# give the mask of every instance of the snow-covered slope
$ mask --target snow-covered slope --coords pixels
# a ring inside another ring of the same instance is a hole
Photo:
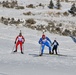
[[[64,56],[48,55],[47,55],[48,53],[49,52],[47,47],[45,47],[44,55],[41,57],[37,57],[37,56],[40,52],[40,44],[39,46],[38,41],[41,36],[42,32],[36,31],[37,30],[32,30],[27,28],[23,28],[23,27],[18,28],[10,26],[7,26],[0,24],[1,28],[0,26],[0,75],[26,75],[24,74],[31,75],[47,75],[45,74],[50,75],[48,74],[58,75],[62,74],[63,75],[73,75],[71,74],[75,75],[76,71],[75,73],[76,65],[76,53],[75,48],[76,50],[76,44],[72,39],[71,37],[61,36],[48,33],[45,33],[51,40],[52,41],[56,38],[58,41],[60,45],[59,45],[58,49],[58,53],[63,55]],[[22,32],[24,36],[26,41],[25,40],[24,49],[24,54],[22,54],[20,53],[20,49],[18,49],[18,53],[13,54],[11,53],[13,49],[14,45],[14,41],[16,36],[18,35],[20,30],[22,30]],[[46,52],[47,54],[45,54]]]
[[[76,38],[74,37],[66,36],[62,36],[54,34],[50,34],[49,32],[45,32],[46,36],[48,36],[51,40],[52,41],[56,38],[59,43],[58,52],[62,56],[52,55],[48,55],[48,51],[49,52],[47,47],[45,47],[44,55],[41,57],[36,56],[40,53],[40,45],[38,43],[39,38],[41,37],[42,33],[41,31],[33,30],[25,27],[21,25],[17,27],[13,25],[13,26],[8,25],[8,26],[1,23],[0,24],[0,75],[75,75],[76,73],[76,42]],[[25,9],[21,10],[12,9],[8,9],[6,8],[0,7],[0,17],[8,17],[12,18],[13,17],[19,19],[17,18],[23,19],[34,18],[37,22],[37,24],[43,24],[47,25],[47,22],[44,21],[47,20],[49,21],[52,20],[58,21],[56,23],[62,22],[69,25],[72,23],[70,22],[74,23],[75,26],[76,24],[76,17],[72,17],[71,15],[67,17],[61,16],[57,17],[53,15],[54,16],[50,16],[46,13],[49,13],[50,15],[49,11],[56,12],[63,12],[67,10],[71,5],[70,2],[68,5],[70,6],[66,6],[67,3],[62,3],[62,8],[65,8],[62,10],[55,10],[57,9],[52,10],[47,7],[49,4],[50,0],[18,0],[18,3],[25,6]],[[25,38],[25,42],[23,46],[24,52],[24,54],[22,54],[21,55],[20,50],[18,47],[18,52],[14,54],[11,52],[15,50],[15,46],[14,42],[17,35],[19,34],[20,30],[21,30],[23,35]],[[32,4],[37,5],[40,3],[41,3],[46,6],[44,7],[38,7],[34,9],[29,8],[26,8],[26,5]],[[28,16],[23,15],[23,12],[27,12],[30,11],[36,15],[32,15]],[[0,1],[4,1],[2,0],[0,0]]]
[[[25,20],[29,18],[34,18],[36,20],[40,21],[40,19],[43,23],[44,20],[54,21],[54,20],[58,23],[62,23],[66,25],[66,24],[70,25],[71,22],[71,24],[74,23],[73,25],[75,25],[76,23],[76,17],[72,17],[72,15],[66,16],[63,15],[64,12],[68,12],[68,11],[71,7],[72,3],[69,3],[61,2],[61,6],[62,5],[60,10],[55,9],[57,8],[51,9],[48,8],[50,1],[51,0],[37,0],[39,1],[35,0],[30,0],[30,3],[29,0],[18,0],[18,5],[21,5],[25,7],[26,8],[22,10],[13,9],[15,8],[11,9],[7,8],[3,8],[1,5],[0,10],[0,16],[3,16],[9,18],[7,17],[12,18],[16,18],[25,19]],[[31,16],[25,15],[22,14],[28,12],[29,12],[29,11],[33,14],[35,15],[29,15]],[[32,5],[36,7],[34,8],[27,8],[26,6],[31,4],[32,4],[34,4]],[[55,13],[58,13],[59,11],[61,15],[59,16]],[[56,5],[56,1],[54,0],[53,0],[54,4],[55,5]],[[41,3],[43,6],[44,7],[40,6],[37,6]],[[0,0],[1,2],[4,0]],[[9,1],[11,0],[7,0]]]
[[[0,18],[3,17],[8,19],[8,18],[12,19],[13,18],[16,20],[20,19],[20,20],[24,21],[20,24],[25,26],[28,25],[26,22],[27,19],[32,19],[36,21],[36,23],[32,25],[35,26],[43,25],[45,26],[49,26],[50,21],[52,23],[54,23],[52,24],[56,27],[54,28],[59,28],[60,31],[59,32],[57,31],[53,32],[56,33],[64,35],[68,35],[71,34],[69,35],[73,35],[76,36],[75,31],[76,33],[75,28],[76,30],[76,17],[70,14],[68,11],[71,7],[71,5],[74,3],[68,2],[69,3],[63,2],[61,2],[61,9],[59,9],[59,10],[55,8],[56,4],[56,0],[53,0],[54,5],[54,9],[50,9],[48,8],[50,1],[51,0],[37,0],[39,1],[35,0],[30,0],[30,2],[27,0],[18,0],[18,4],[19,6],[23,6],[25,8],[23,9],[17,9],[14,7],[15,8],[10,8],[2,7],[2,5],[0,5]],[[26,6],[30,6],[28,5],[32,4],[32,7],[35,7],[33,8],[29,8]],[[68,34],[64,34],[64,33],[67,29],[69,32],[69,34],[67,33]],[[53,29],[54,31],[53,27],[52,29],[45,29],[48,30],[50,32],[52,32]],[[28,15],[23,15],[26,14],[29,12],[32,14]],[[9,21],[8,24],[9,25],[10,25]],[[3,0],[1,0],[2,3]],[[8,1],[11,2],[10,0]],[[40,5],[41,3],[41,7]]]

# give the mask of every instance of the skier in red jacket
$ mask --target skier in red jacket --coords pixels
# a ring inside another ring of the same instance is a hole
[[[16,46],[16,50],[13,52],[17,52],[18,45],[20,45],[20,49],[22,54],[23,54],[22,48],[22,44],[23,45],[25,41],[24,36],[23,38],[21,31],[17,37],[16,36],[15,42]]]

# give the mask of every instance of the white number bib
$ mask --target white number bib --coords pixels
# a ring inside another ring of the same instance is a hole
[[[18,37],[18,41],[22,41],[22,37]]]

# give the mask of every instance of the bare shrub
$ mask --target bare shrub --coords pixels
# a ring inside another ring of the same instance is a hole
[[[58,23],[60,24],[57,26],[61,27],[62,25],[62,23]]]
[[[54,22],[51,21],[47,24],[51,27],[55,27],[55,26]]]
[[[56,33],[55,28],[52,28],[50,31],[50,33]]]
[[[36,30],[40,30],[41,31],[42,30],[41,25],[37,25]]]
[[[68,2],[68,0],[66,0],[64,1]]]
[[[73,36],[76,36],[76,30],[73,30],[72,33]]]
[[[8,21],[4,21],[4,24],[7,25],[8,25]]]
[[[2,21],[5,19],[2,15],[1,20]]]
[[[61,35],[62,33],[62,32],[61,28],[57,27],[56,29],[55,27],[55,31],[56,33]]]
[[[69,36],[67,35],[71,35],[71,31],[66,29],[62,32],[62,35]]]
[[[2,4],[3,7],[9,8],[13,8],[17,6],[18,5],[17,1],[13,1],[9,2],[8,0],[7,1],[3,1]]]
[[[35,25],[31,25],[31,29],[36,29],[36,26]]]
[[[54,22],[49,22],[47,27],[46,25],[46,29],[50,32],[53,28],[55,28]]]
[[[46,30],[46,29],[45,25],[37,25],[36,28],[38,30],[43,31],[41,30]]]
[[[32,5],[34,4],[30,4],[30,5],[25,6],[28,8],[34,8],[36,7]]]
[[[41,2],[39,5],[39,6],[43,6]]]
[[[49,31],[50,31],[51,26],[49,25],[45,27],[47,28],[46,29]]]
[[[14,18],[11,18],[12,21],[14,21]]]
[[[44,5],[41,3],[38,5],[41,6],[44,8]]]
[[[31,24],[35,24],[37,22],[33,19],[30,19],[26,20],[26,25],[27,23]]]
[[[64,0],[61,0],[61,2],[64,2]]]
[[[8,20],[9,22],[10,18],[8,18]]]
[[[24,6],[17,6],[16,9],[24,9]]]
[[[44,25],[39,25],[41,26],[41,30],[44,30],[45,29]]]
[[[29,28],[31,28],[31,25],[33,24],[27,23],[25,26]]]
[[[25,15],[29,15],[33,14],[29,11],[30,12],[22,13]]]
[[[9,20],[8,19],[2,16],[0,20],[1,22],[7,25],[7,23],[5,23]]]
[[[68,16],[70,14],[68,12],[64,12],[63,14],[64,16]]]
[[[62,14],[59,12],[57,12],[56,15],[58,15],[58,16]]]

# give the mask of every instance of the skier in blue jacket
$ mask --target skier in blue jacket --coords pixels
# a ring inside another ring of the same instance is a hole
[[[39,41],[39,44],[41,44],[41,54],[38,56],[42,56],[44,51],[44,47],[46,46],[49,47],[49,54],[51,54],[51,43],[52,43],[50,39],[43,34]]]

